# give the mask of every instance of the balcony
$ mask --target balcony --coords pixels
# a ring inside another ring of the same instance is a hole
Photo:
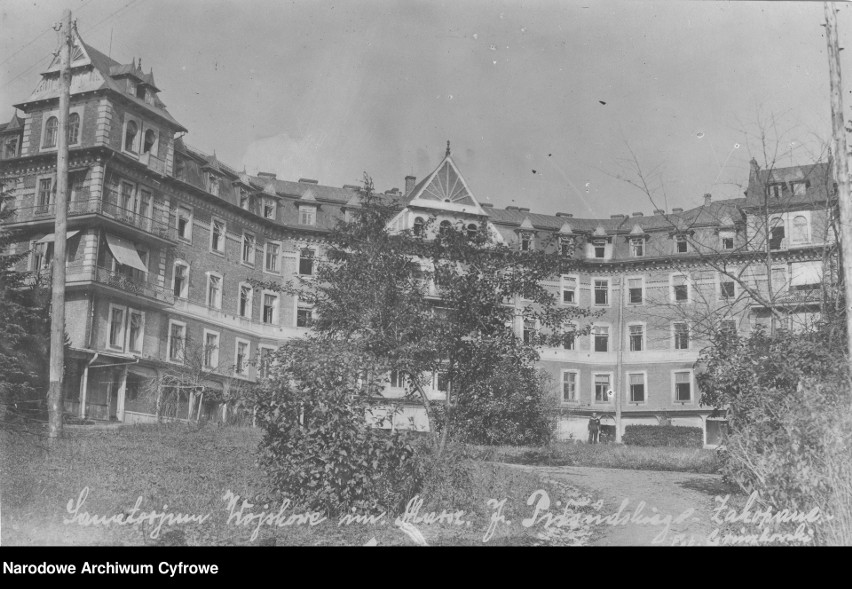
[[[94,281],[132,295],[139,296],[154,300],[169,305],[174,305],[174,296],[170,289],[160,286],[155,280],[135,278],[123,273],[112,271],[106,268],[96,267],[94,274]]]
[[[100,199],[89,199],[87,200],[75,200],[68,203],[67,215],[69,227],[79,226],[76,221],[85,216],[96,215],[116,222],[146,235],[169,241],[176,241],[176,233],[174,229],[169,223],[154,219],[149,215],[136,212],[119,206],[111,202],[105,202]],[[55,214],[55,203],[17,208],[9,221],[10,225],[24,224],[35,225],[53,221]]]
[[[139,158],[139,162],[147,166],[149,170],[150,170],[161,175],[166,175],[165,166],[165,161],[155,157],[149,152],[142,154]]]

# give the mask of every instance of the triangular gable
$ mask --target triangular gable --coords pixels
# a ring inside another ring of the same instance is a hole
[[[530,217],[525,217],[519,228],[520,230],[529,231],[533,231],[534,227],[529,218]]]
[[[94,64],[93,63],[87,47],[80,37],[76,29],[72,28],[71,65],[72,68],[81,67]],[[61,70],[61,56],[58,50],[52,60],[45,73],[57,71]]]
[[[428,208],[469,213],[486,216],[487,215],[471,192],[466,182],[448,153],[433,172],[416,187],[408,197],[408,206],[420,206]]]

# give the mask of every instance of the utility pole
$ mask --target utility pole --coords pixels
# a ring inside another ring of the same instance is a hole
[[[834,149],[834,164],[835,176],[838,186],[838,201],[840,213],[841,254],[845,294],[847,342],[847,361],[850,367],[850,378],[852,378],[852,200],[850,200],[850,184],[847,142],[843,116],[842,91],[836,12],[833,3],[824,2],[824,10],[826,21],[826,35],[828,50],[830,82],[832,130]]]
[[[619,294],[618,326],[617,345],[617,366],[614,385],[615,389],[613,394],[614,398],[616,433],[615,443],[622,443],[622,410],[621,397],[624,386],[622,375],[623,361],[624,333],[624,322],[623,318],[624,310],[624,301],[626,286],[626,276],[622,273],[620,277]]]
[[[48,407],[49,415],[48,434],[51,441],[60,437],[63,429],[63,412],[64,408],[63,391],[64,369],[66,254],[68,177],[68,128],[71,76],[70,62],[71,50],[71,11],[65,10],[60,30],[61,43],[60,48],[60,83],[57,149],[56,195],[55,200],[54,255],[52,277],[52,289],[49,385],[48,394]]]

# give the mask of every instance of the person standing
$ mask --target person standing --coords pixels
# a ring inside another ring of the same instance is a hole
[[[600,428],[600,419],[595,411],[591,416],[588,423],[589,439],[589,443],[594,444],[598,443]]]

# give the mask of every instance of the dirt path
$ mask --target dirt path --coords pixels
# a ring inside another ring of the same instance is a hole
[[[706,545],[709,533],[716,527],[711,520],[715,496],[726,494],[719,475],[672,472],[581,467],[546,467],[510,465],[515,468],[536,472],[542,476],[543,480],[580,489],[594,501],[601,500],[603,505],[593,513],[602,516],[601,520],[592,522],[593,533],[590,545],[614,546],[690,545]]]

